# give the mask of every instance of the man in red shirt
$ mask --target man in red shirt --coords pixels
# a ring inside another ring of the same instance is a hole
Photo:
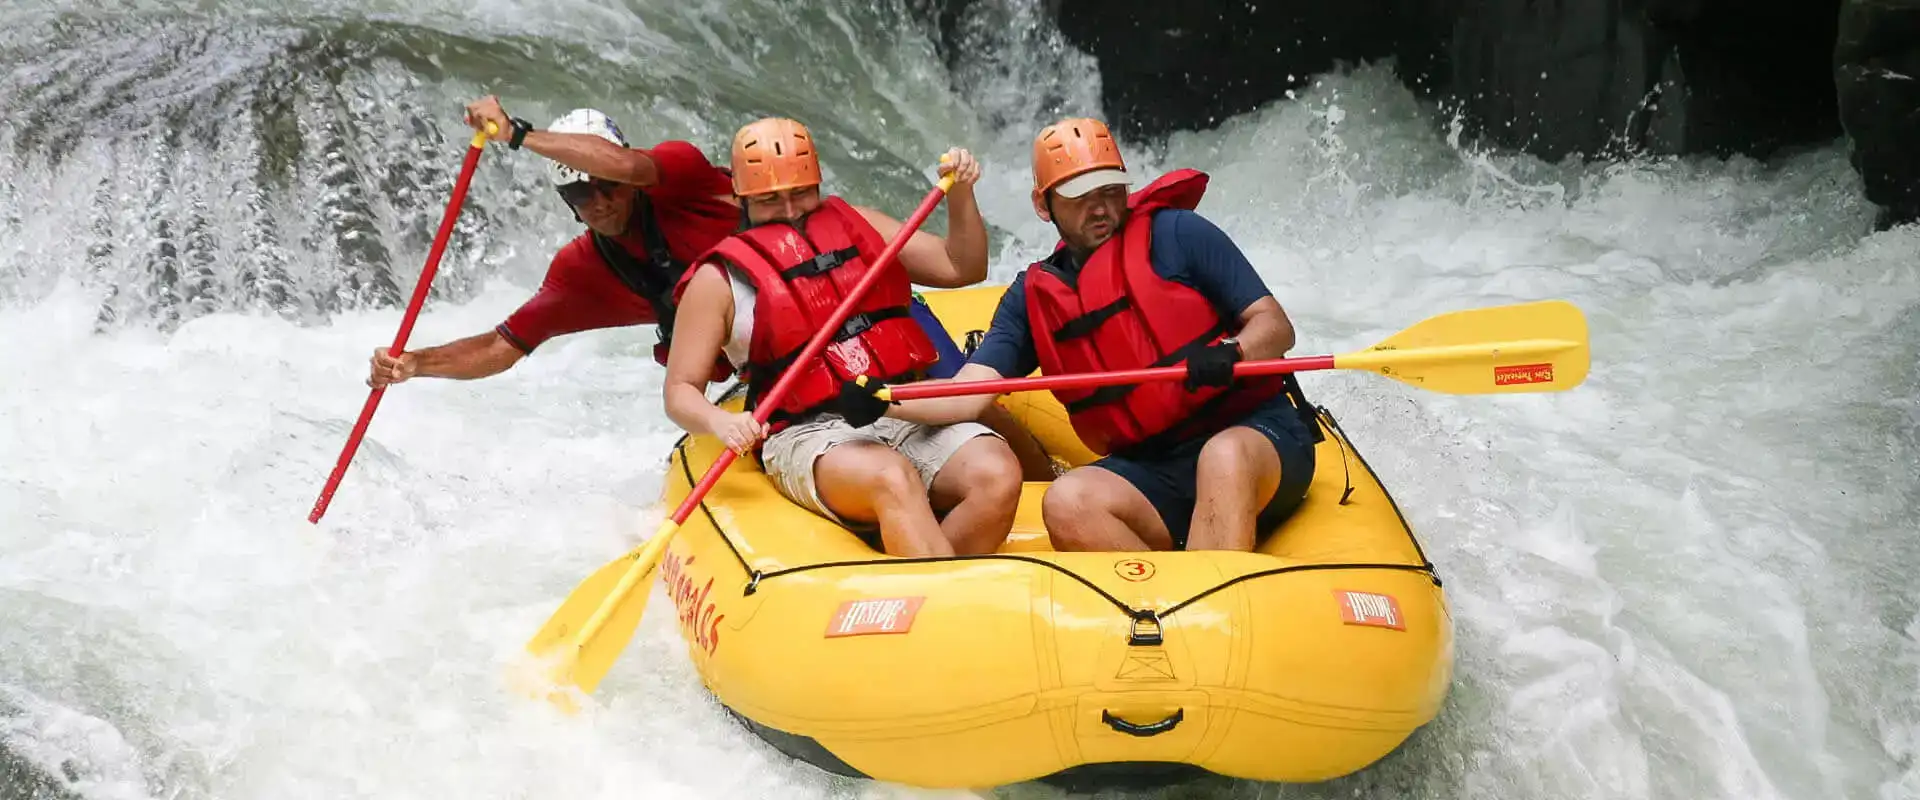
[[[375,349],[368,384],[379,388],[417,376],[463,379],[485,378],[507,370],[549,338],[586,330],[658,323],[660,341],[655,347],[655,360],[664,365],[672,326],[671,291],[688,262],[737,230],[739,215],[728,172],[715,166],[689,142],[668,139],[651,148],[631,148],[609,117],[595,109],[577,109],[554,121],[546,131],[535,131],[526,121],[508,117],[496,98],[490,95],[467,106],[467,123],[479,130],[491,121],[497,128],[492,139],[548,157],[550,182],[588,230],[558,250],[537,293],[492,331],[389,357],[385,347]],[[726,378],[725,365],[717,365],[716,381]]]
[[[632,148],[609,117],[596,109],[577,109],[555,120],[546,131],[533,130],[526,121],[508,116],[494,95],[467,105],[466,122],[478,131],[493,123],[492,139],[548,157],[550,182],[588,230],[558,250],[537,293],[491,331],[390,357],[385,346],[374,349],[368,385],[382,388],[417,376],[471,380],[503,373],[549,338],[588,330],[657,323],[659,339],[653,354],[656,362],[665,366],[673,327],[673,288],[691,261],[740,229],[741,214],[730,171],[713,165],[698,149],[686,141],[666,140],[649,149]],[[1014,450],[1027,480],[1050,480],[1056,472],[1041,446],[1010,413],[996,406],[978,420],[1003,436]],[[951,347],[951,339],[923,306],[923,326]],[[711,381],[726,381],[733,368],[724,357],[716,360]],[[964,360],[955,348],[951,361]]]

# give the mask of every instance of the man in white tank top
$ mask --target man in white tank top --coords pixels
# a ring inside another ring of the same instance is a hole
[[[707,399],[705,390],[714,358],[722,353],[739,368],[754,361],[755,327],[771,321],[754,317],[761,304],[747,270],[709,260],[690,267],[678,305],[664,397],[667,413],[686,431],[711,435],[745,455],[766,439],[759,455],[767,473],[783,496],[860,534],[889,554],[920,557],[994,552],[1008,535],[1021,488],[1022,467],[1007,443],[990,428],[973,421],[935,427],[888,418],[858,429],[830,410],[809,410],[773,435],[750,414],[724,411]],[[734,183],[752,225],[792,224],[799,228],[829,203],[820,190],[820,174],[811,136],[797,122],[769,119],[750,124],[735,136],[732,161]],[[881,269],[902,269],[913,284],[956,289],[986,277],[987,247],[985,227],[972,192],[980,167],[967,150],[954,149],[942,171],[956,176],[946,200],[949,238],[916,231],[898,251],[898,263]],[[850,206],[883,242],[899,236],[902,224],[877,210]],[[863,245],[858,250],[863,261],[877,257]],[[785,369],[807,369],[810,365],[796,362]]]

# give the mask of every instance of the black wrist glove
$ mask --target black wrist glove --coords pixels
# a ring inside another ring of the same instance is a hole
[[[1239,350],[1234,344],[1215,344],[1199,351],[1188,359],[1188,374],[1184,384],[1189,391],[1194,391],[1204,386],[1227,387],[1233,382],[1233,366],[1242,359]]]
[[[843,382],[837,403],[837,410],[848,423],[857,428],[869,426],[884,417],[888,405],[898,405],[897,401],[882,400],[875,393],[888,385],[883,382],[862,377]]]

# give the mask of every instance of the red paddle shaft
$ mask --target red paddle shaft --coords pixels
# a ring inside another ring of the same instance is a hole
[[[486,141],[486,134],[477,132],[466,154],[450,200],[424,268],[417,281],[408,307],[389,351],[389,357],[397,357],[404,352],[404,347],[428,293],[434,276],[465,198],[472,177]],[[324,514],[357,449],[382,398],[385,387],[377,387],[370,391],[354,427],[309,516],[309,523],[317,523]]]
[[[1164,380],[1183,380],[1188,374],[1188,366],[1175,366],[1049,376],[935,383],[920,383],[887,387],[886,396],[895,401],[980,394],[1002,394],[1023,391],[1086,388]],[[1335,369],[1335,357],[1328,355],[1238,362],[1235,366],[1233,375],[1238,378],[1271,374]]]

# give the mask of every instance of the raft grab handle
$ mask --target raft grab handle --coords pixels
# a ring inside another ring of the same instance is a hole
[[[1142,725],[1134,724],[1113,715],[1111,711],[1102,710],[1102,721],[1116,731],[1122,733],[1138,737],[1152,737],[1172,730],[1184,719],[1184,709],[1178,709],[1170,716],[1158,722]]]
[[[1155,611],[1148,609],[1138,609],[1129,611],[1132,618],[1128,642],[1129,646],[1160,646],[1163,642],[1159,616]]]

